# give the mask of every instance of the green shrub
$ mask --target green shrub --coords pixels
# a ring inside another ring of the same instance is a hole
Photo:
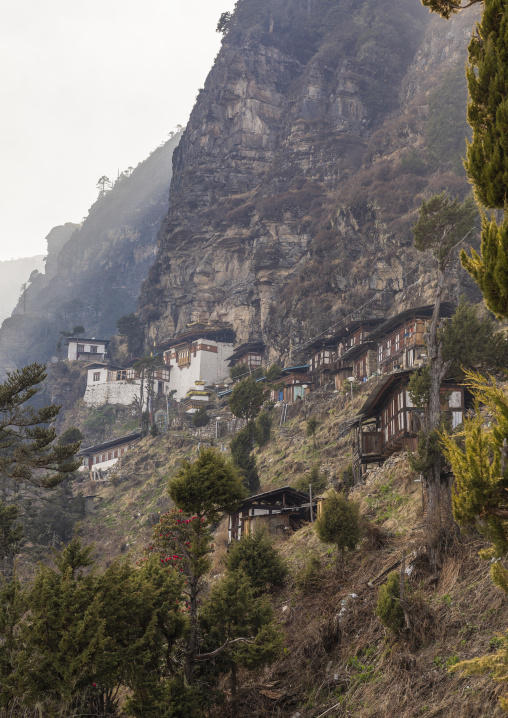
[[[397,635],[401,629],[404,623],[404,613],[400,603],[400,577],[398,572],[395,571],[389,574],[386,584],[379,588],[376,610],[376,614],[387,628]]]
[[[270,439],[271,435],[271,431],[272,421],[267,411],[262,411],[258,416],[256,420],[255,427],[255,434],[254,434],[257,444],[261,447],[267,444]]]
[[[287,573],[287,567],[285,562],[273,546],[265,530],[258,530],[253,535],[243,536],[241,540],[233,543],[226,558],[226,566],[229,571],[241,570],[249,577],[254,593],[260,593],[269,588],[280,585],[284,580]]]
[[[314,496],[315,496],[324,491],[328,484],[328,480],[327,475],[323,472],[321,472],[318,465],[314,465],[308,474],[303,475],[296,481],[295,486],[296,489],[305,493],[309,491],[309,484],[312,485],[312,491]]]
[[[325,499],[322,515],[316,522],[316,532],[321,541],[336,544],[343,557],[346,550],[353,550],[357,545],[361,537],[361,525],[359,507],[357,503],[348,500],[344,494],[334,493]]]

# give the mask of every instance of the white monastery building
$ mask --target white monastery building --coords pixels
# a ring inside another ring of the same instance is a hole
[[[169,391],[175,391],[175,398],[179,400],[185,399],[189,391],[195,390],[197,385],[202,383],[208,385],[218,384],[229,376],[228,364],[234,345],[234,336],[231,330],[215,330],[201,331],[195,329],[179,336],[164,353],[164,359],[166,366],[170,368]]]
[[[76,338],[68,338],[64,344],[68,347],[67,358],[69,361],[82,360],[87,361],[100,360],[104,361],[107,354],[107,348],[109,344],[109,340],[98,340],[94,338],[90,339]]]
[[[124,368],[106,364],[92,363],[87,368],[87,385],[84,397],[84,401],[87,406],[97,407],[107,404],[118,404],[128,406],[140,398],[141,380],[138,374],[132,367]],[[154,378],[154,391],[156,395],[167,395],[169,391],[169,382],[170,370],[164,367],[157,369]],[[145,395],[144,403],[148,400]]]

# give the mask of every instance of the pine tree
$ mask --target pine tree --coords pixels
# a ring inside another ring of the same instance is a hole
[[[386,583],[379,588],[376,610],[376,614],[387,628],[397,635],[400,631],[404,624],[404,612],[400,604],[400,576],[396,571],[389,574]]]
[[[326,498],[322,514],[315,524],[317,534],[320,540],[327,543],[335,543],[341,555],[343,562],[345,550],[353,550],[359,543],[361,536],[360,514],[358,505],[354,502],[349,500],[343,495],[335,492]]]
[[[448,19],[454,14],[475,4],[484,2],[484,0],[465,0],[464,4],[461,0],[421,0],[423,5],[429,8],[430,11],[437,13],[446,19]]]
[[[471,258],[462,249],[461,256],[461,262],[464,267],[474,279],[482,292],[487,307],[499,318],[508,318],[508,217],[499,226],[493,218],[489,220],[483,215],[482,219],[481,256],[471,247]]]
[[[207,426],[210,421],[210,417],[206,411],[206,407],[203,406],[199,408],[193,416],[192,422],[194,427],[198,428],[202,427]]]
[[[508,401],[501,388],[491,381],[476,373],[466,373],[467,382],[476,399],[476,416],[465,420],[463,432],[456,437],[443,433],[442,437],[446,456],[451,465],[455,477],[452,497],[454,517],[460,526],[474,525],[492,544],[495,555],[504,555],[508,550],[508,502],[507,498],[508,484],[508,451],[506,444],[508,433]],[[492,414],[494,420],[490,427],[485,427],[483,417],[479,410],[480,402],[485,405]]]
[[[455,247],[473,230],[477,212],[473,198],[469,196],[461,203],[458,198],[452,199],[444,192],[422,202],[417,222],[412,229],[415,248],[420,251],[431,252],[436,265],[436,278],[437,282],[434,306],[431,322],[425,337],[428,356],[428,398],[426,428],[427,438],[421,437],[420,447],[429,442],[440,427],[441,419],[440,387],[453,362],[451,358],[446,361],[443,356],[443,346],[438,330],[442,302],[447,288],[447,272]],[[451,519],[451,511],[449,507],[449,490],[443,490],[441,483],[441,453],[434,453],[431,457],[424,479],[427,492],[429,521],[437,525],[442,523],[448,525]],[[437,564],[439,559],[435,555],[431,560]]]
[[[210,566],[209,554],[211,551],[210,526],[221,518],[223,514],[233,512],[245,495],[241,480],[233,466],[225,462],[222,456],[212,449],[206,449],[201,451],[195,463],[183,462],[180,469],[169,485],[169,494],[179,509],[190,517],[180,520],[173,511],[166,520],[171,524],[168,531],[162,529],[159,537],[174,542],[178,548],[177,556],[181,555],[184,561],[182,570],[186,575],[189,600],[190,628],[187,641],[185,675],[187,686],[193,683],[198,641],[198,596],[203,587],[203,579]]]
[[[249,422],[246,426],[241,429],[233,438],[230,443],[231,456],[232,462],[242,480],[244,486],[250,495],[254,495],[259,491],[260,485],[259,475],[256,463],[256,459],[252,452],[253,446],[253,436],[255,433],[255,426],[253,422]]]
[[[236,417],[245,419],[249,422],[254,420],[258,414],[265,399],[267,392],[261,383],[256,381],[251,377],[247,377],[235,385],[229,401],[229,406],[232,412]]]
[[[226,568],[232,572],[240,570],[249,578],[254,594],[263,593],[266,589],[281,585],[288,571],[286,564],[270,540],[265,530],[259,530],[251,535],[242,536],[241,540],[233,543],[225,560]]]
[[[26,610],[26,606],[22,589],[18,579],[15,574],[8,579],[0,576],[0,715],[13,715],[15,703],[18,699],[16,672],[20,645],[19,640],[19,630]]]
[[[237,674],[238,665],[252,669],[273,662],[279,654],[282,646],[282,634],[275,624],[273,611],[265,596],[255,597],[248,577],[241,571],[228,571],[224,578],[212,588],[211,594],[202,612],[201,621],[205,637],[198,660],[202,660],[214,654],[215,669],[224,674],[230,672],[232,693],[236,694]]]
[[[57,485],[68,475],[77,469],[81,462],[73,459],[79,448],[79,442],[63,446],[55,445],[56,431],[51,425],[59,414],[60,406],[52,405],[37,409],[30,406],[29,402],[41,389],[40,385],[46,377],[46,368],[42,365],[34,363],[21,369],[7,374],[7,379],[0,387],[0,477],[12,479],[17,482],[27,482],[39,487],[51,488]]]
[[[507,200],[508,186],[508,134],[506,130],[508,114],[508,40],[506,32],[508,16],[505,0],[486,0],[481,20],[473,35],[468,49],[469,55],[469,65],[466,71],[470,99],[468,107],[468,121],[473,130],[473,138],[467,149],[467,157],[465,163],[467,174],[474,187],[477,199],[484,207],[503,209]]]

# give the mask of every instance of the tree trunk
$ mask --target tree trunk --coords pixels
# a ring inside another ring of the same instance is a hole
[[[198,579],[192,575],[189,579],[189,602],[190,628],[187,646],[187,650],[185,670],[185,681],[188,686],[192,685],[194,678],[194,669],[198,645],[198,634],[197,630],[198,624],[197,597],[197,589]]]
[[[426,337],[428,356],[428,364],[430,381],[428,406],[427,411],[427,432],[429,436],[439,429],[441,418],[441,395],[440,390],[442,382],[452,362],[443,360],[441,343],[438,338],[438,331],[440,312],[440,307],[446,291],[445,272],[438,266],[437,288],[434,308],[430,327]],[[427,494],[427,517],[429,522],[436,530],[453,524],[453,519],[449,484],[443,485],[441,479],[442,462],[440,453],[435,453],[432,464],[427,471],[424,477],[424,484]]]

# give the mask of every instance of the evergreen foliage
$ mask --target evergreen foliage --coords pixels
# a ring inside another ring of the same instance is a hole
[[[404,613],[400,603],[400,577],[398,572],[392,572],[389,575],[385,584],[380,587],[377,600],[376,613],[384,625],[396,635],[399,633],[404,624]]]
[[[422,202],[418,219],[412,230],[414,237],[414,246],[419,251],[431,251],[438,263],[439,268],[443,270],[448,262],[452,249],[473,229],[478,213],[473,197],[469,196],[462,202],[457,198],[452,200],[445,191]]]
[[[317,535],[321,541],[336,544],[343,558],[346,550],[353,551],[360,541],[361,535],[360,513],[358,504],[347,499],[344,494],[340,494],[335,492],[327,497],[324,503],[322,514],[315,524]]]
[[[469,45],[469,65],[466,71],[470,100],[468,107],[468,121],[473,130],[473,140],[468,146],[465,165],[468,177],[473,184],[478,201],[485,207],[503,209],[506,203],[508,190],[508,134],[506,130],[508,111],[508,44],[507,29],[508,17],[505,0],[487,0],[484,5],[483,14]]]
[[[263,447],[269,442],[271,435],[272,419],[267,411],[263,411],[258,416],[256,420],[254,433],[255,439],[259,447]]]
[[[444,320],[439,331],[439,338],[442,343],[442,352],[444,361],[452,361],[446,376],[462,379],[464,375],[464,370],[505,368],[508,363],[508,343],[503,333],[494,334],[494,325],[489,317],[480,318],[478,314],[479,308],[468,303],[462,296],[459,304],[453,316],[449,319]]]
[[[254,420],[257,416],[266,397],[267,393],[265,388],[260,382],[256,382],[252,377],[248,377],[236,384],[229,399],[229,406],[232,412],[236,417],[245,419],[249,422]]]
[[[481,248],[481,256],[472,247],[470,258],[463,249],[461,253],[461,262],[464,267],[474,279],[482,292],[488,308],[499,318],[508,318],[508,217],[499,226],[493,218],[489,220],[485,215],[482,219]]]
[[[60,407],[55,405],[46,406],[39,409],[32,408],[29,403],[41,389],[40,385],[46,377],[45,366],[35,363],[21,369],[7,374],[7,379],[0,387],[0,477],[12,479],[17,482],[25,482],[44,488],[51,488],[57,485],[68,475],[77,469],[81,462],[73,459],[79,448],[79,442],[63,446],[55,445],[56,431],[51,425],[57,417]]]
[[[425,408],[428,402],[430,389],[430,375],[428,365],[412,373],[408,385],[408,393],[412,402],[416,407]]]
[[[263,593],[266,589],[281,585],[288,571],[286,564],[270,540],[265,530],[258,530],[251,535],[242,536],[241,540],[233,543],[225,560],[226,568],[231,572],[241,571],[249,578],[254,594]]]
[[[421,0],[422,4],[427,7],[431,11],[439,14],[446,19],[449,19],[452,15],[477,3],[483,3],[485,0],[465,0],[464,4],[461,0]]]
[[[251,421],[235,435],[230,443],[231,456],[232,462],[241,477],[244,486],[251,495],[259,491],[260,485],[259,475],[256,463],[256,459],[252,452],[253,446],[253,436],[256,428]]]
[[[121,316],[116,322],[116,326],[119,334],[127,339],[127,349],[130,354],[136,354],[142,350],[144,335],[143,325],[140,318],[135,313],[131,313]]]
[[[473,525],[491,541],[495,555],[504,555],[508,550],[508,503],[507,498],[508,482],[507,450],[506,445],[508,434],[508,401],[502,389],[493,381],[474,373],[466,373],[466,379],[475,397],[477,404],[475,416],[465,420],[463,432],[456,437],[442,432],[445,453],[451,465],[455,478],[452,497],[454,517],[461,526]],[[485,405],[493,417],[492,425],[486,428],[479,406],[480,402]]]
[[[66,429],[58,438],[58,445],[64,446],[70,444],[76,444],[81,442],[85,438],[79,428],[72,426]]]
[[[211,594],[201,614],[201,622],[206,636],[203,643],[202,652],[209,652],[227,646],[215,659],[215,669],[221,673],[232,672],[232,693],[236,693],[236,670],[239,665],[251,669],[272,663],[279,655],[282,645],[282,636],[274,621],[273,611],[265,596],[255,597],[249,578],[241,571],[228,571],[222,580],[212,588]]]
[[[218,452],[211,448],[201,450],[198,459],[192,463],[184,461],[174,478],[169,482],[169,495],[178,507],[188,514],[195,513],[201,518],[206,516],[208,523],[218,522],[223,513],[231,513],[236,509],[240,501],[246,496],[238,474],[231,464],[227,463]]]
[[[315,496],[325,490],[328,484],[328,478],[325,472],[321,472],[318,464],[313,466],[308,474],[299,478],[294,485],[296,489],[305,493],[309,492],[309,485],[312,486],[313,495]]]
[[[306,433],[308,437],[312,437],[313,443],[314,448],[316,448],[316,441],[315,436],[317,428],[319,423],[316,417],[312,416],[307,419],[306,426]]]
[[[267,381],[271,382],[277,380],[281,374],[281,367],[276,363],[272,365],[271,365],[265,374]]]
[[[194,427],[198,428],[207,426],[210,421],[210,417],[207,412],[205,406],[201,407],[194,413],[192,421]]]

